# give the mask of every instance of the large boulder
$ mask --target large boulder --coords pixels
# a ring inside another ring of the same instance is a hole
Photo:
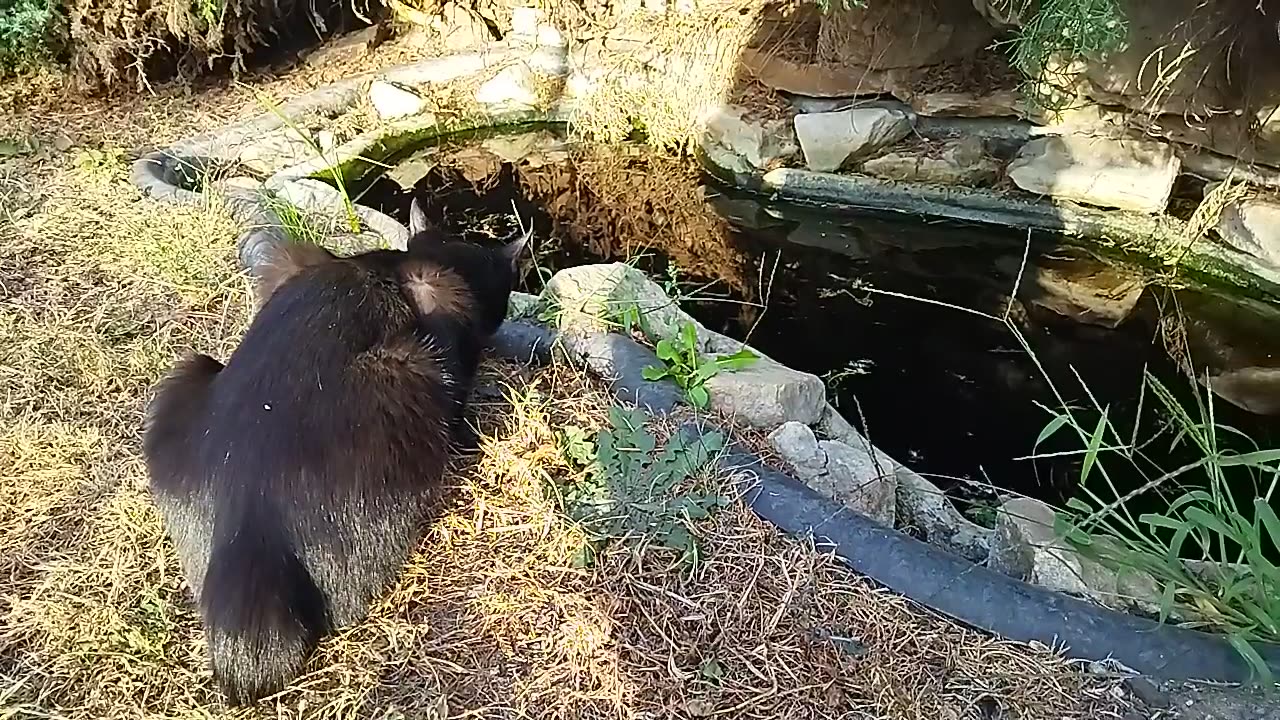
[[[1157,141],[1069,134],[1037,138],[1026,143],[1007,169],[1008,176],[1018,187],[1029,192],[1096,206],[1150,213],[1164,212],[1182,163],[1170,145]]]

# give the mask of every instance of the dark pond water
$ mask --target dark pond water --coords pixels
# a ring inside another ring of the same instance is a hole
[[[548,271],[588,262],[628,260],[689,296],[683,307],[710,327],[750,343],[789,366],[825,377],[838,410],[890,454],[930,477],[979,517],[995,486],[1058,503],[1079,492],[1080,455],[1027,460],[1050,416],[1042,406],[1059,407],[1059,394],[1094,423],[1093,401],[1106,408],[1124,440],[1149,440],[1168,418],[1142,385],[1148,371],[1194,409],[1196,388],[1172,357],[1203,358],[1218,365],[1269,363],[1280,322],[1269,310],[1196,288],[1168,289],[1128,263],[1067,247],[1055,241],[911,219],[878,217],[769,203],[707,184],[685,163],[644,154],[637,148],[598,148],[569,152],[556,137],[544,131],[524,136],[474,138],[465,146],[427,148],[404,160],[367,189],[361,201],[406,222],[412,197],[420,197],[434,223],[481,241],[516,231],[513,209],[536,229],[538,265]],[[1218,399],[1214,404],[1217,422],[1235,427],[1265,447],[1280,446],[1280,423]],[[1195,456],[1168,450],[1172,436],[1167,433],[1147,450],[1167,470]],[[1041,446],[1041,452],[1079,451],[1081,442],[1062,435]],[[945,305],[1008,319],[1028,340],[1034,359],[1003,322]],[[1144,482],[1136,470],[1113,477],[1122,492]],[[543,278],[531,271],[525,290],[538,292]],[[1157,509],[1163,501],[1152,495],[1146,502]]]

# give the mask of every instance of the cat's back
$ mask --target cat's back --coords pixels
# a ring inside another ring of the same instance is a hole
[[[357,465],[377,474],[380,466],[408,462],[436,463],[435,452],[399,452],[413,432],[428,442],[442,431],[443,384],[430,343],[415,333],[414,314],[393,276],[374,259],[362,261],[338,260],[305,271],[281,286],[262,307],[239,345],[212,385],[201,452],[203,463],[216,464],[237,478],[250,470],[254,475],[286,478],[315,478],[349,472]]]

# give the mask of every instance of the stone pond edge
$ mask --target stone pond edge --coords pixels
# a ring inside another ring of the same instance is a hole
[[[812,535],[820,549],[830,551],[855,571],[931,609],[1004,638],[1065,648],[1066,656],[1087,661],[1110,658],[1158,682],[1193,680],[1240,683],[1249,681],[1250,669],[1225,638],[1115,611],[1013,578],[880,524],[823,495],[786,474],[766,466],[758,455],[736,443],[719,460],[722,468],[750,476],[741,484],[745,500],[756,514],[788,533],[800,536]],[[654,417],[671,412],[683,400],[674,383],[644,381],[642,369],[659,361],[650,349],[617,333],[563,334],[528,320],[508,320],[493,341],[495,353],[520,362],[549,363],[554,347],[561,346],[581,365],[593,366],[592,358],[608,354],[611,373],[610,385],[617,399],[636,404]],[[683,424],[680,432],[698,436],[722,430],[709,421]],[[1280,671],[1280,645],[1263,645],[1256,648],[1272,667]]]
[[[721,461],[753,470],[757,483],[746,497],[757,514],[788,532],[824,537],[851,568],[924,605],[1005,638],[1068,646],[1069,656],[1091,659],[1113,657],[1134,670],[1158,679],[1244,682],[1249,669],[1224,638],[1124,614],[1013,578],[874,522],[784,474],[764,467],[759,457],[738,446]],[[189,189],[214,172],[234,165],[237,145],[310,113],[336,114],[355,106],[364,84],[377,77],[413,85],[444,82],[478,74],[504,63],[523,62],[566,74],[563,50],[497,45],[485,51],[435,58],[353,77],[304,93],[276,110],[174,143],[135,160],[130,177],[144,194],[164,203],[195,205],[209,202],[205,193]],[[727,171],[699,151],[699,161],[718,179],[754,192],[796,201],[938,216],[958,220],[1043,229],[1084,238],[1105,239],[1123,228],[1151,228],[1158,239],[1177,232],[1177,222],[1143,217],[1115,219],[1117,214],[1044,202],[1014,201],[987,193],[912,184],[894,184],[863,177],[785,169],[751,175]],[[236,244],[241,265],[250,271],[268,261],[273,248],[290,241],[269,198],[276,192],[309,209],[341,212],[343,199],[330,187],[311,178],[324,168],[309,160],[280,169],[255,187],[221,185],[221,199],[244,231]],[[383,160],[414,142],[425,142],[463,131],[506,125],[567,122],[574,112],[571,99],[552,108],[492,107],[459,121],[437,122],[432,118],[410,117],[362,134],[332,150],[350,181],[369,169],[363,159]],[[654,413],[668,412],[678,401],[678,393],[641,379],[641,369],[654,360],[650,350],[621,335],[606,335],[591,341],[579,337],[576,344],[604,343],[611,349],[614,391]],[[1191,268],[1251,291],[1280,296],[1280,278],[1263,267],[1249,267],[1250,257],[1218,253],[1194,261]],[[546,359],[547,348],[562,335],[524,321],[506,322],[496,343],[502,354],[524,360]],[[408,231],[391,217],[357,203],[359,221],[391,247],[403,249]],[[1261,646],[1260,653],[1280,672],[1280,646]],[[642,359],[618,363],[618,357]]]

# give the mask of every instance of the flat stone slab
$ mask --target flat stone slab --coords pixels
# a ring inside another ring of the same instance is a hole
[[[871,155],[876,151],[907,136],[911,130],[910,116],[901,111],[878,107],[864,107],[832,112],[801,113],[794,118],[794,126],[808,169],[819,172],[835,171],[847,163]]]
[[[1024,145],[1007,169],[1008,176],[1018,187],[1029,192],[1093,205],[1154,214],[1166,209],[1181,163],[1172,146],[1156,141],[1086,135],[1062,135],[1037,138]]]

